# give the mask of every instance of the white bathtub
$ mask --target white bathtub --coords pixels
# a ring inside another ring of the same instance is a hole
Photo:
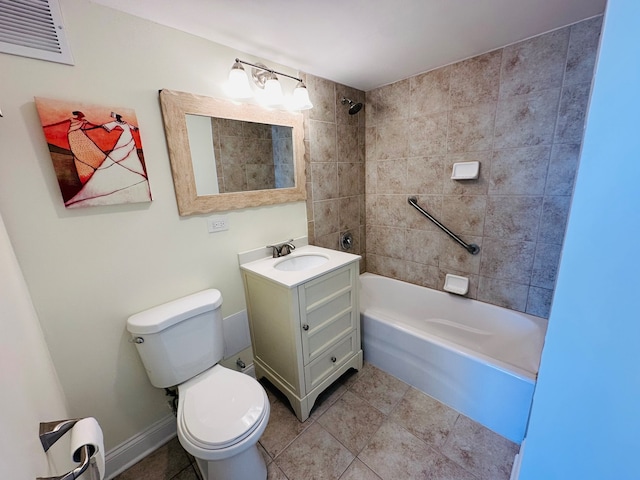
[[[361,307],[363,350],[366,361],[406,382],[512,441],[520,443],[524,437],[547,324],[547,320],[469,299],[365,272],[361,277]]]

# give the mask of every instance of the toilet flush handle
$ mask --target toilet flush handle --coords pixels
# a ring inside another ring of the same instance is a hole
[[[142,337],[135,337],[128,341],[131,343],[141,344],[144,343],[144,338]]]

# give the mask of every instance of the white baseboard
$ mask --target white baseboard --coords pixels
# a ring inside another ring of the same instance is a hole
[[[522,442],[518,454],[516,454],[513,465],[510,477],[510,480],[518,480],[520,472],[521,463],[525,445],[526,438]]]
[[[143,431],[137,434],[121,444],[106,453],[105,460],[105,479],[110,480],[130,467],[174,437],[176,436],[176,420],[173,414],[169,414]]]
[[[168,415],[147,428],[106,453],[105,460],[105,479],[110,480],[124,471],[176,436],[177,432],[176,418],[172,413]],[[252,362],[241,371],[255,378],[255,368]]]

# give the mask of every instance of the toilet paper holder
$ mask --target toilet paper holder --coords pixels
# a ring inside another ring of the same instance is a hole
[[[75,424],[83,419],[79,418],[49,422],[40,422],[39,437],[42,445],[45,452],[63,436],[72,429]],[[95,453],[92,445],[84,445],[78,450],[79,455],[74,454],[73,460],[77,462],[82,462],[76,468],[61,476],[51,477],[39,477],[35,480],[75,480],[89,468],[92,455]]]

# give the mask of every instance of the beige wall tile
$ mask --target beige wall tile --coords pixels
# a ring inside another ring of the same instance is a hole
[[[555,143],[579,143],[582,141],[584,125],[588,106],[590,87],[590,83],[582,83],[580,84],[570,85],[564,88],[563,87],[558,116],[558,122],[555,133]]]
[[[466,274],[479,274],[481,257],[480,255],[472,255],[451,238],[447,236],[444,232],[441,232],[442,239],[440,244],[441,246],[441,251],[439,264],[442,269],[450,269],[460,271]],[[466,235],[461,239],[468,244],[475,244],[481,247],[482,251],[483,237]]]
[[[480,276],[479,278],[477,298],[478,300],[493,304],[514,310],[524,312],[526,308],[527,299],[529,287],[527,285]]]
[[[495,104],[482,104],[469,107],[460,108],[451,110],[449,117],[447,148],[448,153],[462,153],[466,152],[490,150],[492,146],[494,129],[494,122],[496,109]]]
[[[544,198],[540,223],[540,229],[538,237],[539,242],[561,245],[564,239],[564,235],[568,218],[571,201],[571,198],[567,196],[549,196]]]
[[[577,83],[591,82],[595,65],[602,24],[602,16],[598,16],[593,18],[573,25],[571,28],[564,82],[567,85]]]
[[[580,148],[580,144],[555,144],[552,149],[550,158],[549,167],[545,189],[545,195],[564,195],[568,196],[572,195],[577,170],[579,162]]]
[[[447,147],[448,121],[448,112],[444,112],[431,115],[412,118],[409,126],[408,139],[408,147],[407,156],[442,155],[446,153]]]
[[[441,218],[439,220],[451,230],[457,234],[476,235],[483,235],[487,200],[486,196],[474,195],[448,195],[443,197]]]
[[[500,90],[500,96],[504,98],[528,94],[558,87],[562,85],[569,39],[570,28],[565,28],[532,38],[504,48],[502,60],[502,76]]]
[[[405,197],[400,195],[376,195],[375,217],[370,220],[371,224],[390,227],[402,228],[406,228],[408,219]]]
[[[430,231],[407,229],[405,239],[406,245],[410,245],[414,248],[407,248],[404,258],[411,262],[424,265],[429,265],[437,267],[440,261],[441,245],[443,238],[442,233],[434,230],[428,230]]]
[[[399,194],[403,193],[407,182],[407,160],[403,158],[377,162],[377,185],[376,189],[377,193],[381,194],[385,193],[390,194]]]
[[[335,83],[325,79],[311,75],[306,75],[306,83],[310,99],[314,106],[308,113],[311,120],[336,123],[336,104]]]
[[[432,265],[426,265],[409,261],[405,261],[406,268],[404,281],[429,288],[438,289],[440,285],[439,280],[439,267]]]
[[[426,157],[416,157],[407,159],[407,180],[405,186],[405,192],[412,194],[424,193],[429,194],[441,194],[443,190],[444,156],[430,156]]]
[[[338,187],[338,197],[348,197],[363,194],[364,190],[361,185],[361,170],[362,172],[361,164],[355,163],[337,163]]]
[[[337,161],[337,135],[336,124],[311,120],[309,123],[310,147],[310,158],[311,162],[333,162]]]
[[[516,240],[535,241],[537,237],[538,227],[542,205],[542,197],[516,196],[493,196],[489,195],[487,205],[487,215],[485,221],[484,232],[485,236]]]
[[[529,289],[526,312],[532,315],[539,316],[545,318],[549,317],[553,296],[553,290],[532,286]]]
[[[491,278],[511,281],[524,284],[529,284],[533,266],[536,247],[536,242],[506,240],[497,238],[485,239],[481,255],[481,260],[480,275]]]
[[[450,111],[450,83],[451,69],[447,66],[418,75],[410,78],[410,117],[416,117]]]
[[[499,149],[540,145],[547,145],[552,143],[555,123],[558,113],[558,103],[560,92],[560,88],[546,90],[528,95],[509,98],[498,102],[495,125],[494,142],[494,148]]]
[[[313,162],[311,165],[311,172],[313,187],[313,197],[315,201],[337,198],[338,196],[338,163],[327,162],[317,163]]]
[[[491,175],[489,189],[489,194],[537,195],[544,194],[551,149],[550,146],[529,147],[494,151],[491,163]]]
[[[381,160],[404,158],[408,156],[409,123],[407,119],[400,119],[388,122],[378,125],[376,131],[376,159]]]
[[[451,104],[453,108],[465,107],[477,104],[493,103],[497,101],[500,87],[500,73],[502,57],[502,50],[497,50],[451,65]]]
[[[339,214],[340,202],[337,198],[332,200],[316,201],[314,203],[314,214],[315,234],[316,238],[326,235],[330,233],[339,231]]]
[[[407,106],[410,102],[410,79],[405,79],[379,88],[379,95],[377,100],[376,115],[378,121],[383,117],[385,122],[407,118],[409,115],[409,110]]]
[[[339,230],[341,231],[351,230],[356,236],[361,223],[360,216],[360,204],[357,196],[353,196],[351,197],[341,197],[339,200]]]
[[[552,290],[554,289],[559,265],[562,246],[555,244],[537,243],[536,250],[533,266],[531,281],[531,285],[534,286]]]
[[[359,145],[358,140],[358,125],[338,125],[337,127],[337,158],[339,162],[343,162],[356,163],[360,161]]]

